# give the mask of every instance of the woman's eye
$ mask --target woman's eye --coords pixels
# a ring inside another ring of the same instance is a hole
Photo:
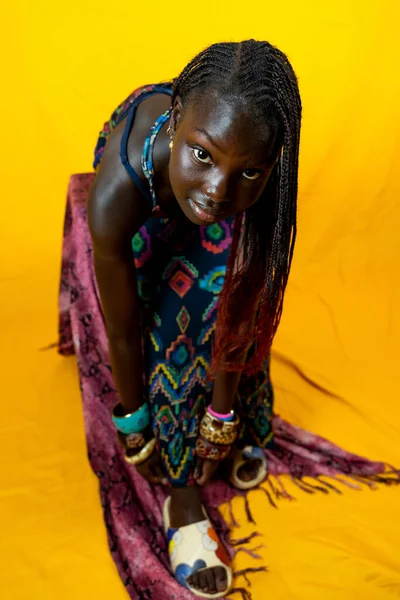
[[[207,164],[211,164],[212,160],[210,156],[205,150],[198,148],[194,148],[193,151],[194,154],[196,159],[203,163]]]
[[[251,180],[255,180],[259,178],[261,174],[260,171],[259,171],[255,169],[247,169],[243,172],[243,176],[248,179]]]

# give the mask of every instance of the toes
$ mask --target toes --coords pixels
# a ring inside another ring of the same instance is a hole
[[[216,592],[216,586],[214,569],[209,569],[204,573],[206,574],[208,589],[208,593],[213,594],[217,593]]]
[[[200,586],[198,573],[195,573],[188,578],[188,582],[190,586],[199,590],[200,590]]]
[[[221,567],[216,567],[218,568],[214,569],[216,583],[217,591],[220,592],[224,592],[227,587],[227,579],[226,570]]]
[[[207,571],[201,571],[203,572],[199,573],[199,582],[201,591],[205,592],[203,593],[208,593],[208,588]]]
[[[195,573],[188,578],[188,584],[192,587],[204,593],[213,594],[225,591],[227,587],[227,582],[226,571],[221,567],[217,567],[213,569],[207,569],[199,573]]]
[[[250,459],[239,469],[237,474],[239,479],[246,482],[256,478],[260,469],[262,465],[262,461],[259,459]]]

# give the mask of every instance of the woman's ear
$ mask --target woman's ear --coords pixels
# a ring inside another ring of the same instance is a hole
[[[174,104],[170,119],[170,128],[169,130],[170,134],[170,138],[173,139],[179,126],[179,124],[182,118],[183,112],[183,107],[181,99],[178,95],[174,102]]]
[[[279,162],[283,154],[283,145],[279,150],[278,154],[277,155],[273,164],[273,167],[275,167]]]

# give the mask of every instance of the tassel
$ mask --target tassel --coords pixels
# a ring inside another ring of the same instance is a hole
[[[285,498],[291,501],[296,499],[288,493],[281,480],[279,476],[277,476],[279,475],[275,476],[282,491],[281,490],[281,495]]]
[[[243,545],[249,543],[253,538],[261,536],[261,534],[257,532],[253,532],[253,533],[246,537],[235,540],[230,540],[230,545],[234,546]]]
[[[246,514],[248,521],[254,524],[256,524],[251,512],[247,495],[244,497],[245,501],[245,508]]]
[[[260,545],[255,548],[251,550],[252,549],[244,548],[238,548],[234,553],[235,558],[240,552],[242,552],[246,554],[255,559],[257,559],[261,560],[262,556],[258,554],[257,553],[256,551],[266,547],[264,545]]]
[[[304,492],[308,489],[311,493],[315,493],[315,491],[320,491],[325,494],[329,494],[328,490],[319,486],[314,485],[306,481],[302,478],[303,479],[297,479],[298,484],[301,481],[301,485],[305,487]]]
[[[231,589],[228,596],[225,597],[228,598],[232,595],[235,594],[240,593],[242,597],[242,600],[252,600],[251,594],[244,588],[235,588]]]
[[[274,486],[273,481],[273,476],[271,475],[269,475],[266,481],[270,486],[272,491],[277,499],[279,499],[281,495],[281,492]]]
[[[268,572],[268,569],[265,567],[260,567],[258,568],[248,568],[234,572],[233,574],[234,578],[236,578],[240,576],[243,576],[248,586],[251,587],[251,582],[247,575],[250,573],[264,572]]]
[[[229,509],[229,513],[231,522],[231,527],[239,527],[239,523],[236,520],[234,516],[233,509],[232,500],[230,500],[228,504]]]
[[[370,489],[374,491],[379,489],[378,485],[377,484],[374,480],[374,478],[371,479],[373,480],[367,480],[369,479],[360,476],[354,475],[349,475],[350,478],[362,484],[367,485]]]
[[[305,486],[304,482],[303,482],[299,479],[292,476],[291,478],[294,484],[298,486],[301,490],[309,494],[314,494],[315,492],[315,491],[310,489]]]
[[[38,349],[39,352],[42,352],[50,350],[58,347],[60,343],[56,342],[49,345]]]
[[[319,491],[325,494],[329,494],[329,491],[325,488],[319,485],[309,484],[307,482],[307,485],[309,485],[318,491]],[[319,481],[316,476],[311,479],[318,481]]]
[[[355,485],[344,479],[343,479],[337,475],[332,478],[334,479],[354,490],[359,491],[361,490],[360,486]]]
[[[389,464],[386,464],[385,466],[388,470],[384,473],[385,475],[389,474],[393,474],[396,475],[397,479],[399,479],[400,481],[400,470],[396,468]]]
[[[384,475],[376,475],[373,477],[374,481],[387,485],[399,485],[400,481],[399,479],[386,476],[386,474],[382,474]]]
[[[336,492],[337,494],[342,495],[342,491],[340,490],[330,483],[325,481],[320,478],[322,476],[317,476],[318,482],[319,480],[321,484],[326,486],[330,489]]]
[[[269,492],[265,487],[261,486],[260,487],[259,489],[264,492],[267,496],[270,503],[275,509],[278,509],[278,507],[275,503],[272,497]]]

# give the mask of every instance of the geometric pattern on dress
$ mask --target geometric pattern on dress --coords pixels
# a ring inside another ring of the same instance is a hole
[[[151,256],[152,253],[151,248],[151,238],[144,226],[132,237],[132,247],[136,269],[142,267]]]
[[[201,237],[201,244],[204,249],[214,254],[218,254],[223,252],[230,247],[232,241],[231,228],[230,223],[223,221],[205,227],[201,227],[200,233]]]
[[[204,328],[203,328],[198,336],[197,340],[197,344],[200,346],[208,342],[216,328],[216,322],[215,320],[209,324]]]
[[[202,316],[202,321],[205,322],[210,320],[213,316],[215,310],[217,309],[218,297],[216,296],[207,307]]]
[[[170,477],[176,480],[185,479],[187,476],[184,471],[189,471],[191,466],[190,457],[192,453],[192,448],[189,446],[183,446],[182,441],[182,436],[175,436],[169,444],[167,452],[164,447],[161,450],[161,458]]]
[[[190,316],[188,311],[185,306],[182,306],[176,318],[177,323],[180,330],[181,334],[185,334],[188,326],[190,322]]]
[[[184,335],[179,335],[166,351],[166,357],[169,363],[172,367],[180,372],[184,370],[187,365],[191,363],[194,357],[195,351],[193,344],[191,339]]]
[[[215,294],[219,294],[222,289],[224,282],[226,271],[226,265],[221,265],[214,268],[206,274],[203,278],[199,280],[199,285],[202,290],[208,291]]]
[[[149,337],[152,344],[156,352],[162,352],[163,348],[163,342],[161,337],[158,332],[157,332],[153,330],[149,332]]]
[[[153,368],[149,378],[149,396],[153,399],[157,397],[159,402],[158,394],[162,394],[166,398],[165,403],[171,406],[179,405],[186,402],[191,391],[197,385],[202,386],[205,390],[210,389],[211,385],[208,378],[209,368],[209,361],[199,353],[190,364],[188,364],[184,370],[180,372],[175,369],[168,363],[161,361]]]
[[[163,279],[168,281],[169,286],[182,298],[186,295],[193,285],[194,281],[198,276],[198,271],[188,260],[183,257],[174,257],[169,263],[163,274]]]

